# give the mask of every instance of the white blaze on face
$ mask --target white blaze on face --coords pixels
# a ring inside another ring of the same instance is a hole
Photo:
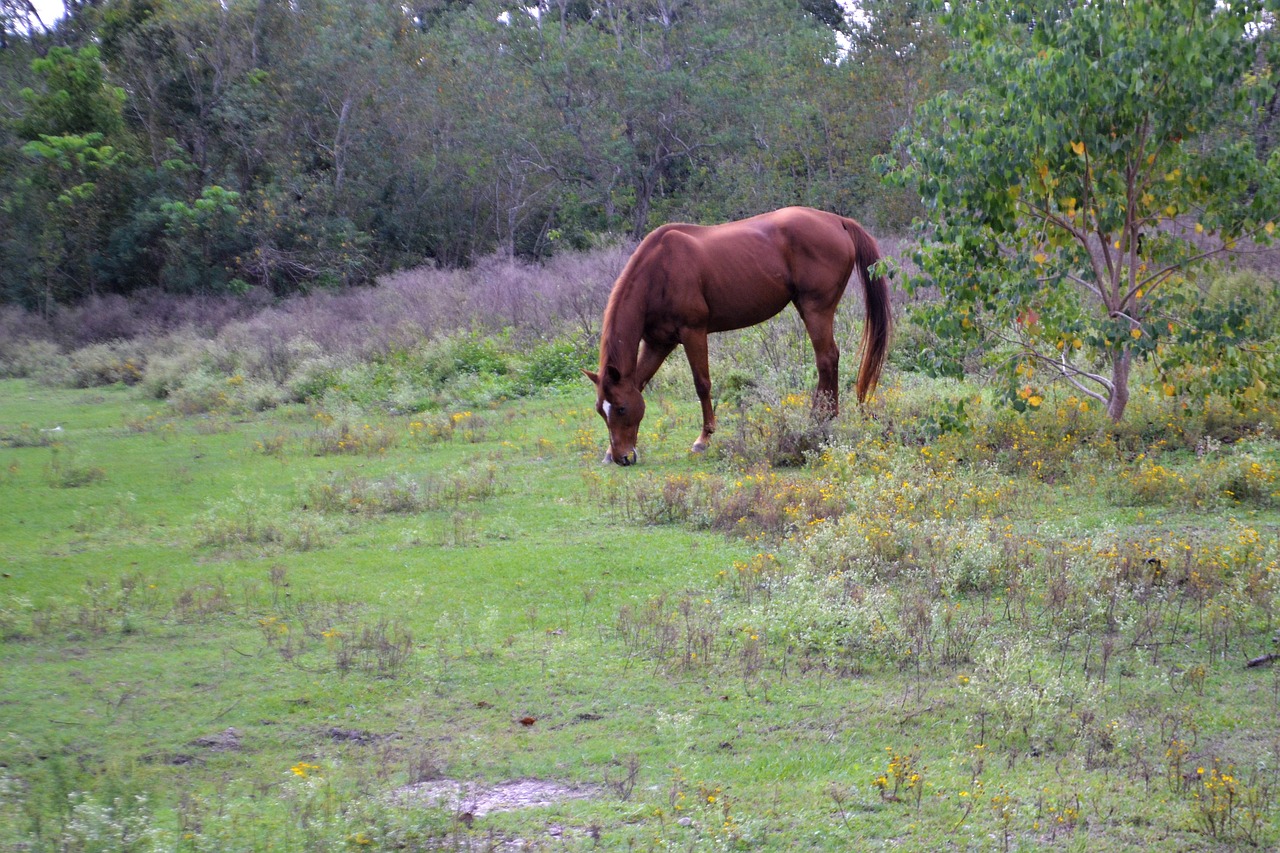
[[[611,405],[607,400],[602,403],[603,412],[606,419],[606,421],[609,417],[611,412]]]

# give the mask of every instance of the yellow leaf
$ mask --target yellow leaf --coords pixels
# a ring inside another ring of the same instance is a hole
[[[1169,383],[1165,383],[1163,386],[1164,395],[1170,397],[1175,396],[1176,392],[1175,386]]]
[[[1078,337],[1073,340],[1073,346],[1075,349],[1079,349],[1083,347],[1083,341]]]
[[[1204,226],[1200,223],[1196,223],[1195,228],[1195,232],[1199,234],[1204,232]]]
[[[1085,145],[1083,141],[1076,142],[1071,142],[1071,150],[1078,156],[1082,156],[1085,151]]]
[[[1042,396],[1036,395],[1032,395],[1027,398],[1027,403],[1034,408],[1038,407],[1042,404],[1043,400]]]
[[[1045,253],[1037,253],[1033,259],[1037,264],[1041,265],[1045,264],[1048,258]]]
[[[1269,222],[1265,225],[1264,229],[1267,234],[1270,235],[1274,233],[1276,227],[1274,222]]]
[[[1139,328],[1133,328],[1130,332],[1131,338],[1138,339],[1142,337],[1142,330]]]

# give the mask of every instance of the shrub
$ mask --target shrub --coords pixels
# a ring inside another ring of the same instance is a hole
[[[319,355],[300,360],[285,384],[286,398],[294,402],[317,402],[324,399],[325,395],[338,384],[340,375],[351,367],[350,361],[342,356]]]
[[[194,542],[201,546],[228,549],[250,546],[258,546],[295,551],[307,551],[326,546],[332,538],[331,527],[313,514],[288,512],[282,498],[259,491],[252,493],[238,489],[231,497],[214,503],[192,523]]]
[[[1133,466],[1120,471],[1118,476],[1122,489],[1118,499],[1134,505],[1154,505],[1184,502],[1191,495],[1201,491],[1191,487],[1183,474],[1141,454]]]
[[[1280,504],[1280,466],[1276,462],[1260,458],[1250,453],[1245,453],[1233,457],[1223,465],[1221,489],[1223,494],[1236,502],[1264,507],[1272,507]]]
[[[807,396],[800,394],[790,394],[778,399],[761,399],[754,405],[745,405],[732,433],[718,436],[719,451],[740,466],[748,467],[767,462],[774,467],[797,467],[803,465],[808,456],[818,451],[831,435],[831,420],[812,407]],[[766,389],[755,389],[753,396],[768,396]]]
[[[1266,508],[1280,503],[1280,468],[1275,463],[1251,453],[1233,453],[1226,451],[1212,455],[1193,465],[1177,465],[1167,459],[1168,464],[1141,453],[1132,465],[1122,468],[1117,475],[1119,489],[1115,497],[1117,501],[1133,505],[1155,505],[1182,506],[1190,509],[1211,507],[1223,502],[1251,505]]]
[[[169,404],[177,413],[188,416],[228,410],[232,408],[231,385],[229,378],[216,375],[201,369],[188,374],[177,387],[169,391],[167,395]]]
[[[69,382],[75,387],[82,388],[113,384],[119,382],[130,385],[136,384],[143,378],[145,365],[145,345],[140,342],[114,342],[87,346],[74,351],[69,355],[67,369]]]
[[[98,483],[106,479],[106,470],[100,466],[82,461],[75,452],[63,449],[55,444],[52,451],[52,455],[47,471],[47,481],[52,488],[77,488]]]
[[[369,516],[389,514],[410,514],[456,507],[462,504],[487,500],[499,493],[501,485],[495,465],[472,465],[449,473],[427,477],[415,477],[405,474],[394,474],[376,479],[365,478],[351,473],[337,473],[325,480],[312,483],[303,489],[303,508],[329,513],[339,513]]]
[[[581,381],[581,369],[591,369],[593,353],[587,348],[570,341],[557,340],[541,344],[533,349],[521,374],[522,390],[527,393],[535,393],[542,388]]]
[[[315,455],[375,455],[384,453],[397,443],[399,436],[391,426],[377,422],[371,423],[365,422],[357,424],[345,417],[335,418],[325,412],[319,412],[313,417],[318,426],[308,439],[307,444],[309,451]]]
[[[57,441],[60,434],[56,427],[52,428],[38,428],[26,423],[23,423],[14,428],[8,428],[0,433],[0,444],[10,447],[46,447],[53,446]]]
[[[0,331],[0,377],[23,378],[33,378],[50,385],[65,384],[68,373],[68,363],[59,346],[51,341],[38,339],[26,340],[19,338],[5,339]]]
[[[206,372],[210,363],[207,353],[212,346],[212,341],[201,338],[189,330],[154,341],[148,357],[142,386],[149,394],[158,399],[165,399],[181,387],[193,374]]]

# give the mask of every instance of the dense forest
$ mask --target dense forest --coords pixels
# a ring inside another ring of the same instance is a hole
[[[426,262],[457,267],[494,251],[532,259],[597,243],[606,235],[638,236],[666,220],[715,221],[797,202],[839,211],[879,225],[902,226],[916,213],[911,190],[885,188],[872,167],[922,100],[939,87],[947,41],[916,2],[866,2],[855,22],[835,0],[546,0],[538,5],[491,0],[363,0],[67,0],[65,17],[44,23],[25,0],[3,0],[0,11],[0,301],[42,311],[95,294],[128,294],[155,287],[174,294],[238,293],[257,287],[279,295],[368,281],[382,272]]]

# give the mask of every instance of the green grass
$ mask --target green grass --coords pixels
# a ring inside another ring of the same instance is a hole
[[[939,388],[889,386],[870,416],[847,413],[830,437],[841,450],[795,470],[741,464],[800,432],[796,403],[725,413],[714,453],[690,457],[697,405],[677,380],[652,392],[639,469],[602,468],[603,430],[585,387],[432,419],[297,407],[183,417],[134,389],[57,390],[10,380],[0,389],[0,651],[0,848],[19,850],[301,850],[485,848],[519,840],[534,849],[1008,849],[1202,849],[1279,842],[1280,684],[1275,669],[1242,664],[1274,648],[1277,510],[1263,483],[1278,461],[1273,442],[1254,441],[1256,498],[1243,504],[1220,494],[1244,448],[1159,456],[1184,482],[1144,467],[1141,449],[1099,434],[1063,452],[1059,434],[1034,420],[979,422],[968,435],[915,436],[919,401]],[[403,799],[403,786],[434,778],[478,787],[527,778],[594,787],[595,796],[476,817]],[[1172,580],[1157,588],[1139,570],[1158,557]],[[1223,773],[1235,788],[1230,804],[1212,799]]]

